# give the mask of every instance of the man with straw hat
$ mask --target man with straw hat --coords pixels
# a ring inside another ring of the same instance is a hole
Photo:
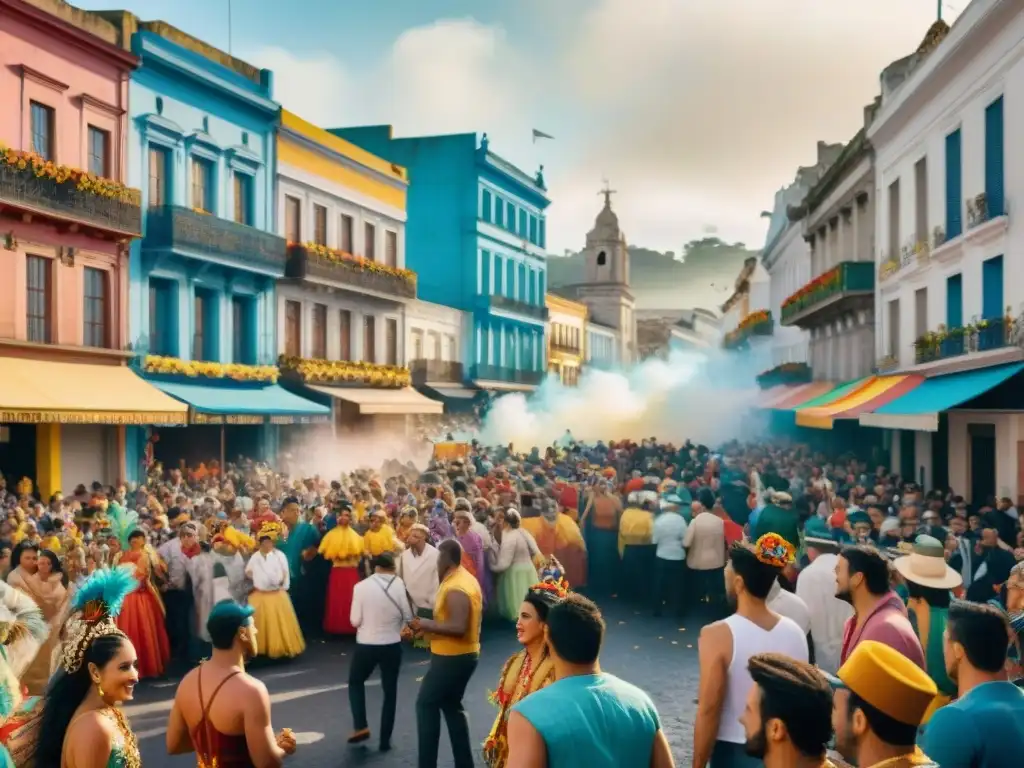
[[[930,536],[923,535],[918,537],[909,554],[898,557],[893,561],[893,566],[906,583],[909,592],[908,611],[910,622],[919,639],[925,655],[925,670],[936,684],[939,693],[926,714],[923,722],[927,723],[934,711],[948,703],[956,693],[956,685],[947,673],[943,655],[943,639],[946,626],[952,590],[962,585],[962,576],[945,562],[943,543]]]
[[[873,640],[863,640],[855,649],[831,681],[834,689],[832,718],[837,752],[861,768],[908,768],[912,766],[939,767],[915,746],[919,726],[937,692],[934,681],[917,665],[892,647]]]

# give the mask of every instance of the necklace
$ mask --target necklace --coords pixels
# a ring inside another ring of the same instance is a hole
[[[108,707],[104,712],[114,723],[122,738],[122,743],[119,749],[122,753],[120,762],[114,764],[121,768],[141,768],[141,758],[136,737],[129,724],[122,710],[115,707]]]

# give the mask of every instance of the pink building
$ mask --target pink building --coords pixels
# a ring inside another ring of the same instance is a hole
[[[0,0],[0,470],[11,483],[30,476],[44,497],[60,489],[69,494],[78,483],[109,482],[124,476],[124,424],[178,423],[184,418],[177,403],[143,382],[126,365],[128,243],[141,232],[140,194],[125,187],[128,81],[138,59],[117,45],[117,31],[109,22],[58,0]]]

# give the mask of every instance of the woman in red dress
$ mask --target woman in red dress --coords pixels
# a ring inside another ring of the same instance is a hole
[[[354,589],[360,578],[358,565],[364,551],[363,538],[350,527],[351,513],[349,509],[343,508],[337,511],[337,525],[324,536],[319,547],[319,553],[333,565],[328,583],[327,600],[323,625],[324,631],[329,634],[340,635],[355,635],[356,631],[351,622],[350,616]]]
[[[127,536],[127,547],[115,557],[115,566],[134,566],[134,574],[139,586],[126,596],[123,607],[117,619],[117,626],[131,641],[137,651],[139,679],[161,677],[170,658],[170,646],[165,624],[164,606],[153,581],[154,571],[164,567],[159,557],[147,550],[145,533],[141,530],[137,528]]]

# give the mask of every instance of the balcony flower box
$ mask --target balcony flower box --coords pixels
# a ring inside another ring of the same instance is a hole
[[[151,375],[174,376],[193,378],[228,379],[239,382],[256,383],[276,383],[279,376],[279,369],[275,366],[260,366],[231,363],[223,363],[199,361],[188,361],[171,357],[150,355],[145,357],[142,367],[144,372]]]
[[[785,324],[795,316],[807,309],[826,302],[837,295],[850,292],[863,293],[873,292],[875,272],[872,262],[843,262],[814,278],[786,299],[782,305],[782,322]]]
[[[416,298],[417,276],[414,271],[391,266],[337,249],[314,243],[288,243],[288,277],[305,278],[309,277],[334,280],[351,284],[355,287],[408,298]]]
[[[727,334],[723,342],[723,347],[730,349],[738,348],[748,341],[752,336],[769,336],[773,334],[774,326],[771,311],[759,310],[745,316],[735,330]]]
[[[390,388],[395,389],[410,386],[412,382],[409,369],[399,366],[394,366],[358,361],[340,361],[281,356],[279,366],[282,371],[306,384],[337,385],[364,385],[376,388]]]
[[[1020,336],[1020,320],[1010,317],[1009,312],[1004,317],[992,319],[983,319],[964,326],[950,328],[940,325],[936,331],[926,333],[914,341],[915,363],[922,364],[957,357],[961,355],[994,350],[1012,346]]]
[[[760,388],[767,389],[781,385],[791,385],[809,383],[812,379],[812,370],[806,362],[792,362],[779,365],[758,375],[756,381]]]

